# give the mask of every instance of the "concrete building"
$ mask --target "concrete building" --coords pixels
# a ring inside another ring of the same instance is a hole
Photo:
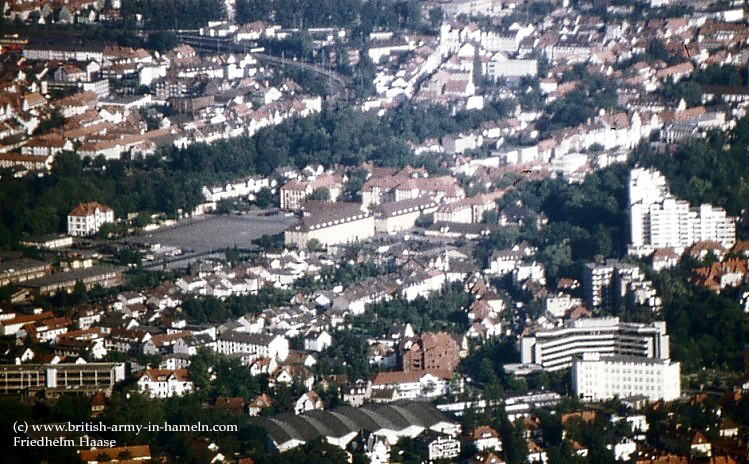
[[[403,342],[400,347],[401,354],[400,359],[403,371],[445,371],[452,372],[457,366],[460,360],[460,346],[454,337],[446,332],[426,332],[419,337]]]
[[[36,260],[25,258],[0,262],[0,286],[4,286],[13,283],[19,283],[28,280],[45,276],[51,272],[51,264]]]
[[[536,76],[538,72],[537,60],[533,59],[502,59],[494,58],[487,62],[485,73],[488,78],[495,80],[502,78],[515,79],[526,76]]]
[[[465,223],[471,223],[473,224],[482,222],[484,213],[490,211],[496,211],[497,207],[496,201],[503,196],[503,192],[493,192],[495,193],[481,194],[451,203],[445,204],[439,207],[435,213],[434,222]]]
[[[0,394],[22,394],[27,395],[42,391],[48,396],[56,396],[60,394],[92,394],[102,391],[109,395],[117,382],[124,380],[125,376],[124,364],[118,363],[86,363],[82,364],[66,363],[59,364],[42,364],[0,365]]]
[[[89,202],[80,204],[68,214],[68,234],[75,236],[86,236],[94,234],[100,229],[103,224],[115,222],[114,213],[112,209],[96,202]]]
[[[622,307],[629,290],[630,284],[636,282],[645,282],[645,277],[637,265],[622,262],[614,260],[608,260],[603,263],[586,263],[583,272],[583,287],[586,305],[592,309],[616,309]]]
[[[631,221],[631,242],[633,247],[642,247],[659,248],[670,247],[682,249],[700,241],[716,241],[728,248],[736,242],[735,218],[726,215],[725,210],[705,204],[698,207],[691,207],[689,203],[675,198],[670,193],[664,176],[657,171],[638,168],[632,170],[630,175],[629,194]]]
[[[600,401],[611,399],[615,397],[645,396],[650,401],[654,402],[659,400],[670,401],[677,399],[681,395],[680,384],[680,363],[672,363],[667,359],[647,359],[639,357],[621,356],[601,357],[599,353],[584,353],[582,357],[574,360],[572,368],[572,385],[575,395],[585,400]]]
[[[456,458],[460,453],[460,441],[453,436],[441,435],[428,443],[428,454],[430,462],[437,460],[448,460]]]
[[[285,231],[284,238],[285,245],[305,249],[311,240],[315,240],[324,247],[339,244],[352,243],[372,237],[375,233],[375,219],[373,213],[362,209],[361,205],[354,203],[335,203],[322,206],[316,205],[308,209],[300,224],[293,226]]]
[[[567,322],[562,328],[538,329],[520,338],[521,364],[539,364],[543,369],[551,371],[561,370],[572,366],[574,358],[585,353],[600,353],[601,357],[620,355],[662,360],[669,359],[669,339],[664,321],[657,321],[650,323],[622,323],[618,318],[603,318],[581,319]]]
[[[41,277],[27,280],[18,284],[21,288],[28,288],[37,291],[42,294],[50,294],[62,290],[72,292],[77,282],[81,282],[89,289],[97,285],[107,288],[116,286],[122,283],[122,272],[121,268],[108,265],[99,265],[88,268],[76,269],[65,272],[59,272]]]

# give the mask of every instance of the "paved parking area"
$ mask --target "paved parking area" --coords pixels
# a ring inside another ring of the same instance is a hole
[[[289,217],[282,215],[265,216],[253,215],[231,216],[208,216],[162,230],[131,237],[130,241],[147,244],[158,243],[167,246],[172,246],[193,252],[202,252],[236,246],[240,248],[250,246],[251,241],[266,234],[271,235],[283,232],[287,228],[298,220],[294,217]]]

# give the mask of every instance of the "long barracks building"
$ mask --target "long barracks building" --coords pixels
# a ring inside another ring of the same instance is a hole
[[[618,355],[657,359],[669,359],[669,338],[666,332],[666,325],[664,321],[658,321],[646,324],[620,322],[617,317],[605,318],[582,319],[566,323],[563,327],[550,329],[540,329],[522,337],[520,341],[521,360],[522,364],[535,364],[548,371],[562,370],[572,366],[574,358],[579,357],[586,353],[599,353],[601,357]]]

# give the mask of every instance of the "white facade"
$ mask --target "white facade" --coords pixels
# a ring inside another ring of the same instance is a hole
[[[247,358],[253,360],[263,357],[284,361],[288,356],[289,348],[289,344],[287,339],[281,335],[274,336],[262,334],[254,334],[235,332],[227,332],[218,337],[216,344],[216,351],[222,354],[227,355],[238,353],[243,353],[251,355]]]
[[[321,352],[323,351],[332,345],[332,338],[330,334],[326,331],[325,331],[308,334],[304,341],[304,346],[306,351],[310,351]]]
[[[537,75],[537,61],[533,59],[521,59],[501,60],[493,59],[487,63],[486,72],[487,77],[492,79],[507,78],[516,78],[526,76],[533,76]]]
[[[361,212],[354,216],[343,217],[307,226],[296,226],[286,230],[284,236],[286,245],[292,245],[304,250],[312,239],[316,240],[324,247],[331,245],[351,243],[370,238],[375,235],[375,221],[373,213]]]
[[[735,218],[726,215],[725,210],[705,204],[692,208],[688,202],[677,199],[670,194],[665,178],[657,171],[637,168],[631,171],[629,188],[631,223],[631,244],[636,247],[650,246],[656,248],[670,247],[683,248],[700,241],[716,241],[728,248],[736,242]]]
[[[447,436],[441,436],[429,443],[428,447],[429,459],[431,461],[442,459],[452,459],[456,457],[460,454],[460,441],[453,437]]]
[[[575,359],[572,368],[572,384],[575,395],[586,400],[601,401],[617,397],[621,398],[638,395],[646,396],[650,401],[671,401],[677,399],[680,395],[680,363],[672,363],[667,359],[648,359],[625,356],[602,357],[597,353],[585,353],[581,359]]]
[[[587,353],[598,353],[602,356],[622,355],[663,360],[669,359],[669,341],[664,321],[657,321],[648,324],[640,323],[624,323],[615,318],[602,318],[580,319],[568,322],[562,328],[541,329],[520,339],[521,364],[536,364],[549,371],[554,371],[572,367],[574,358]]]
[[[74,236],[86,236],[94,234],[100,229],[103,224],[114,222],[114,213],[112,209],[94,202],[91,203],[81,204],[70,213],[67,218],[68,222],[68,234]]]
[[[174,396],[180,396],[193,390],[193,383],[187,376],[187,371],[182,369],[172,370],[174,371],[149,369],[141,377],[138,381],[138,385],[139,391],[146,393],[151,397],[166,398]]]

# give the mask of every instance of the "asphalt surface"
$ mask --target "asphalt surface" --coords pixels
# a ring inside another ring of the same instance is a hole
[[[272,235],[280,233],[296,222],[297,218],[280,215],[267,216],[251,215],[229,215],[215,216],[211,215],[173,226],[166,229],[129,237],[128,241],[137,243],[148,244],[158,243],[164,246],[174,246],[192,253],[198,253],[236,246],[240,248],[251,246],[251,241],[265,235]]]

